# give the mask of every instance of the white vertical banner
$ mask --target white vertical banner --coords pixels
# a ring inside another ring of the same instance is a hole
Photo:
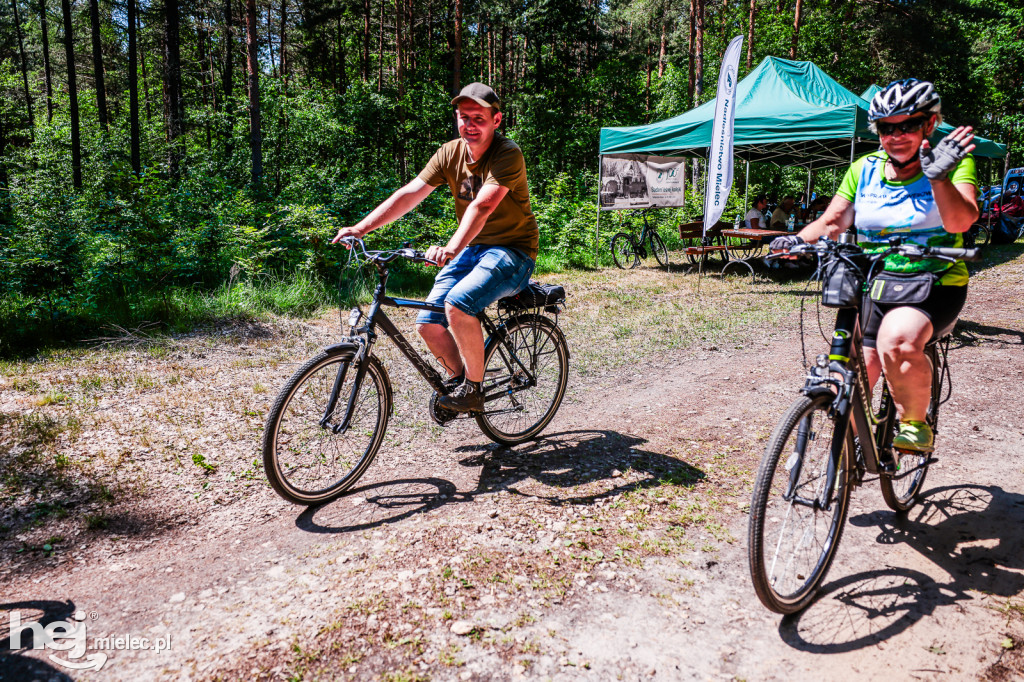
[[[743,38],[741,34],[732,39],[725,52],[718,80],[715,114],[713,121],[711,146],[709,150],[709,162],[706,180],[704,234],[718,221],[724,211],[733,181],[733,151],[736,90],[738,79],[738,67]]]

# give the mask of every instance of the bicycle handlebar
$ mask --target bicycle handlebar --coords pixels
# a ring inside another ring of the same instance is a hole
[[[363,239],[348,236],[342,238],[339,242],[350,246],[350,261],[354,257],[383,264],[388,263],[398,258],[404,258],[413,262],[419,262],[434,265],[439,265],[436,261],[427,259],[425,253],[406,246],[395,250],[367,250]],[[356,246],[359,250],[357,253]]]
[[[971,249],[921,246],[914,244],[902,244],[901,238],[895,237],[889,240],[890,247],[884,251],[874,254],[865,254],[870,256],[872,261],[879,260],[891,254],[897,254],[902,255],[912,260],[921,260],[927,258],[935,258],[953,261],[957,260],[972,261],[981,261],[981,250],[976,248]],[[821,255],[842,250],[854,251],[863,253],[863,249],[857,245],[840,243],[826,238],[822,238],[813,244],[796,244],[787,251],[767,257],[773,259],[788,255],[806,254],[811,253]]]

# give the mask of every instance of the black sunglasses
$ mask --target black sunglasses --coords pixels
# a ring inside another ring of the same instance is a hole
[[[889,136],[894,134],[898,130],[904,134],[918,131],[920,131],[928,119],[919,117],[905,120],[899,123],[894,123],[878,122],[876,125],[879,135]]]

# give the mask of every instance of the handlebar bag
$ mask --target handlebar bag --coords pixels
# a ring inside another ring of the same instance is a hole
[[[870,299],[877,303],[887,305],[908,305],[921,303],[927,299],[938,276],[934,273],[929,272],[915,273],[900,273],[883,271],[871,281],[868,292]]]
[[[825,307],[842,308],[855,307],[859,305],[862,293],[864,280],[860,270],[843,260],[837,259],[828,263],[825,267],[821,302]]]

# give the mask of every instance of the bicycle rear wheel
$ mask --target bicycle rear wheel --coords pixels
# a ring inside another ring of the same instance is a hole
[[[559,328],[549,319],[541,315],[523,315],[511,320],[487,340],[485,351],[485,373],[483,388],[486,402],[484,412],[476,416],[477,423],[484,434],[493,441],[506,445],[518,444],[536,436],[548,425],[560,406],[567,385],[569,352],[564,336]],[[503,334],[515,355],[499,339]]]
[[[650,238],[651,249],[659,265],[663,267],[669,267],[669,258],[667,248],[663,240],[657,232],[651,231]]]
[[[386,371],[377,359],[371,356],[353,411],[349,426],[343,433],[335,433],[333,427],[339,426],[344,418],[356,371],[351,352],[332,354],[324,352],[309,361],[293,375],[278,395],[268,417],[263,438],[263,457],[265,472],[272,487],[284,499],[297,504],[318,504],[336,498],[353,485],[371,464],[382,442],[391,410],[392,394]],[[326,407],[335,381],[344,376],[333,412],[325,416]]]
[[[626,233],[621,232],[614,235],[611,241],[611,247],[614,263],[621,269],[630,269],[636,267],[639,262],[638,250],[633,240],[632,236]]]
[[[789,614],[803,609],[814,597],[834,558],[841,536],[851,488],[848,473],[853,446],[851,433],[846,435],[832,490],[826,490],[826,479],[833,440],[837,437],[834,420],[828,414],[831,396],[804,397],[795,401],[778,424],[769,441],[758,472],[750,509],[748,548],[750,569],[756,594],[765,606],[775,612]]]

